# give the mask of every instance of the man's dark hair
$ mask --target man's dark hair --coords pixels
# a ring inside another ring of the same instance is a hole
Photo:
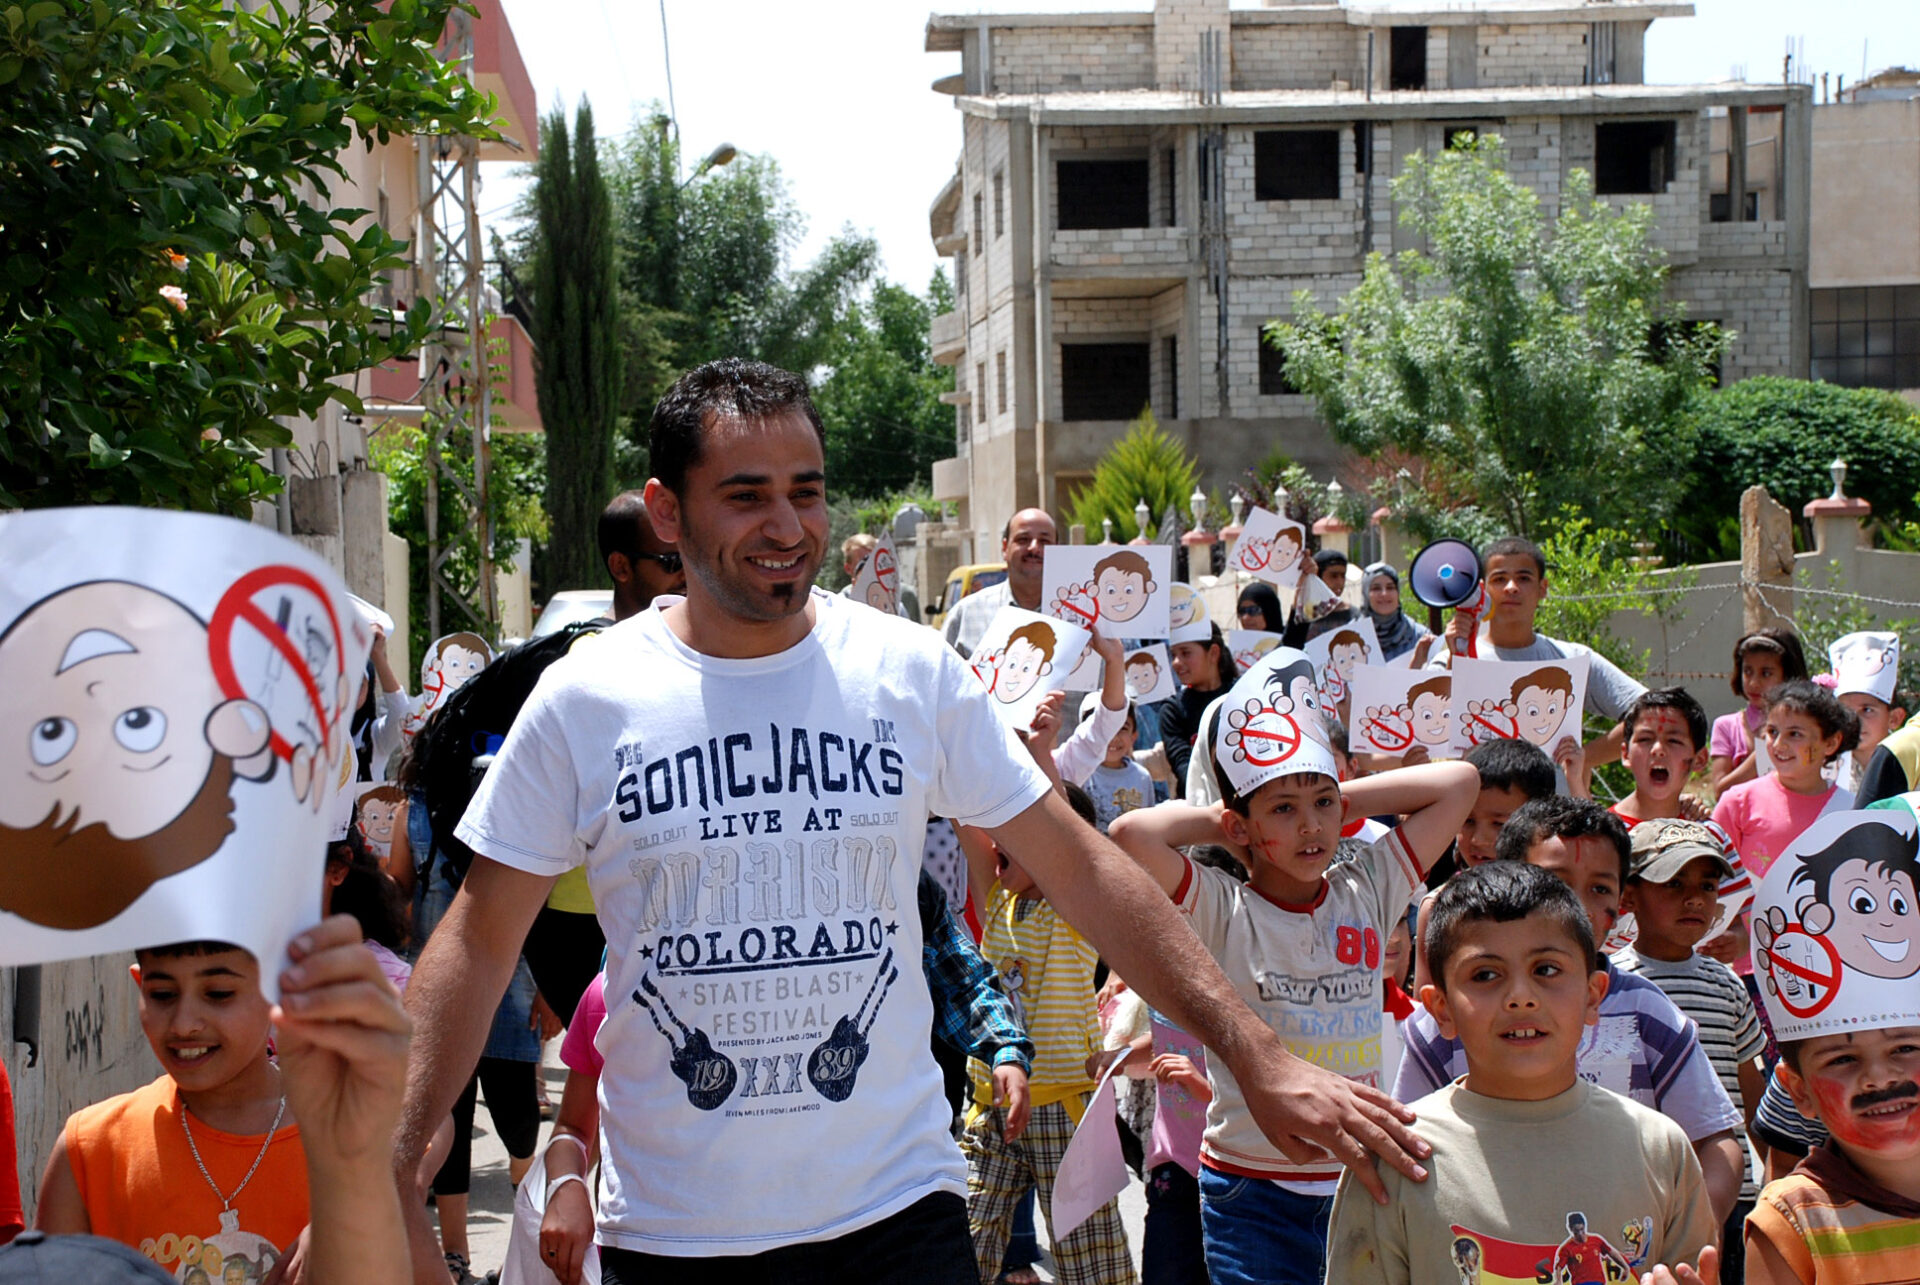
[[[1498,739],[1475,746],[1464,759],[1478,771],[1481,789],[1503,790],[1518,789],[1530,801],[1548,798],[1555,793],[1556,774],[1553,762],[1541,748],[1523,739]]]
[[[1594,930],[1579,899],[1570,886],[1550,872],[1520,861],[1495,861],[1460,871],[1434,894],[1422,946],[1434,984],[1445,992],[1446,965],[1459,948],[1466,926],[1476,923],[1509,923],[1542,913],[1573,938],[1583,959],[1596,960]]]
[[[1324,571],[1331,567],[1349,565],[1349,560],[1346,554],[1334,549],[1321,549],[1314,555],[1314,559],[1317,571]]]
[[[1531,559],[1535,564],[1539,575],[1544,578],[1548,572],[1547,562],[1544,554],[1537,544],[1523,537],[1509,536],[1494,540],[1481,551],[1480,558],[1483,567],[1496,556],[1523,555]]]
[[[1091,797],[1084,788],[1071,782],[1063,782],[1062,787],[1066,800],[1077,815],[1091,826],[1098,826],[1096,807]]]
[[[683,490],[687,473],[701,459],[705,433],[715,420],[729,419],[757,423],[791,412],[803,415],[824,444],[824,426],[803,377],[760,362],[731,357],[705,363],[683,374],[656,403],[650,426],[650,462],[654,475],[676,495]]]
[[[598,517],[596,528],[597,545],[603,568],[614,553],[620,553],[632,559],[641,552],[640,524],[648,521],[642,490],[628,490],[615,496]]]
[[[1624,823],[1615,815],[1590,800],[1553,795],[1526,803],[1514,812],[1502,828],[1496,844],[1496,857],[1502,861],[1524,862],[1536,842],[1555,837],[1568,840],[1597,836],[1608,840],[1618,852],[1620,885],[1625,886],[1631,863],[1630,839]]]
[[[1790,891],[1804,883],[1810,886],[1811,902],[1830,906],[1830,885],[1833,876],[1840,867],[1851,861],[1861,861],[1870,869],[1881,869],[1890,877],[1904,873],[1916,890],[1920,890],[1920,834],[1906,836],[1890,824],[1864,823],[1852,827],[1824,850],[1801,856],[1801,868],[1794,876],[1789,886]],[[1805,921],[1804,908],[1799,915]]]
[[[1624,737],[1630,741],[1638,721],[1650,710],[1663,708],[1675,711],[1686,722],[1695,752],[1709,745],[1710,725],[1708,716],[1700,702],[1682,687],[1675,686],[1648,690],[1642,693],[1627,709],[1622,720]]]

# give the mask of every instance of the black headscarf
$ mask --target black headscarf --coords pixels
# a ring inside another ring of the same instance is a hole
[[[1263,582],[1254,582],[1243,588],[1238,596],[1236,612],[1251,602],[1259,607],[1265,622],[1257,628],[1276,633],[1284,633],[1284,613],[1276,591],[1271,585]]]

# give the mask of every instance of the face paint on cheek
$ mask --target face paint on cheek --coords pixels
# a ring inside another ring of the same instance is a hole
[[[1815,1074],[1807,1078],[1808,1086],[1819,1104],[1821,1118],[1835,1137],[1845,1144],[1869,1151],[1889,1150],[1920,1143],[1920,1084],[1914,1084],[1915,1096],[1906,1100],[1914,1103],[1914,1109],[1879,1117],[1862,1116],[1850,1105],[1857,1092],[1847,1083]]]

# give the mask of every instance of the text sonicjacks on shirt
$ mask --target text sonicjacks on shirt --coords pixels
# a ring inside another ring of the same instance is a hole
[[[627,868],[640,887],[636,946],[647,967],[631,997],[669,1044],[671,1067],[695,1107],[735,1117],[777,1115],[847,1100],[870,1050],[867,1035],[899,972],[892,940],[899,929],[897,807],[886,806],[904,794],[904,763],[889,720],[872,718],[868,736],[768,724],[765,733],[739,731],[654,756],[637,744],[618,747],[614,813],[634,848]]]

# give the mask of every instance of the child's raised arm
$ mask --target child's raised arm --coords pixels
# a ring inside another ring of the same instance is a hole
[[[1195,844],[1229,844],[1220,822],[1223,802],[1203,807],[1173,802],[1125,813],[1111,824],[1109,838],[1132,858],[1171,897],[1186,874],[1186,858],[1178,849]]]
[[[1434,865],[1454,838],[1479,796],[1479,770],[1463,761],[1447,761],[1402,768],[1340,785],[1350,815],[1404,814],[1405,819],[1400,828],[1422,874]]]

